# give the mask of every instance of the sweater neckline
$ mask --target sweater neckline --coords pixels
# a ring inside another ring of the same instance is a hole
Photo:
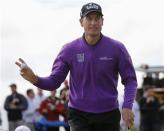
[[[90,48],[94,48],[98,46],[98,44],[99,46],[103,38],[103,34],[100,35],[100,39],[95,43],[97,44],[92,45],[88,44],[88,43],[85,38],[84,35],[83,33],[83,36],[81,38],[82,44],[86,47]]]

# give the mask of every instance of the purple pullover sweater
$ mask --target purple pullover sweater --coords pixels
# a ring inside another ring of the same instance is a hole
[[[133,102],[135,96],[137,85],[136,75],[130,56],[127,51],[123,44],[106,36],[102,35],[101,39],[96,45],[92,46],[88,45],[83,37],[77,39],[65,45],[60,52],[54,62],[51,75],[47,77],[38,77],[38,82],[34,85],[40,88],[46,90],[53,90],[58,88],[65,79],[70,70],[70,88],[69,101],[68,106],[85,112],[100,113],[110,111],[118,108],[118,99],[117,101],[118,93],[117,89],[118,79],[118,75],[120,74],[122,82],[125,86],[124,93],[124,99],[123,108],[132,108]]]

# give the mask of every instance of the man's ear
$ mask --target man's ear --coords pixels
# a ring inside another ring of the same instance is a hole
[[[82,28],[83,26],[83,18],[80,18],[79,21]]]
[[[104,20],[103,16],[102,19],[102,25],[103,27]]]

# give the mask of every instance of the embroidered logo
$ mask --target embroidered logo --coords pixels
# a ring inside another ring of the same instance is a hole
[[[81,54],[77,54],[77,55],[76,58],[77,56],[77,61],[81,63],[82,62],[84,62],[84,53],[79,53]]]
[[[99,59],[101,60],[108,61],[113,59],[114,58],[103,56],[105,57],[100,57]]]
[[[86,9],[89,9],[87,10],[92,9],[97,9],[97,11],[99,7],[96,5],[92,3],[90,3],[87,7],[86,5]]]

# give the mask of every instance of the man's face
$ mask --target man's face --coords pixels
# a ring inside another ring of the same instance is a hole
[[[14,93],[16,92],[16,87],[12,86],[14,87],[11,87],[11,92]]]
[[[36,88],[39,90],[37,90],[39,95],[43,95],[43,90],[39,88]]]
[[[33,99],[35,96],[34,92],[32,90],[28,95],[29,98]]]
[[[83,27],[86,35],[96,36],[100,34],[102,27],[103,23],[103,19],[101,15],[95,12],[92,12],[90,13],[84,17],[80,19],[81,26]]]

